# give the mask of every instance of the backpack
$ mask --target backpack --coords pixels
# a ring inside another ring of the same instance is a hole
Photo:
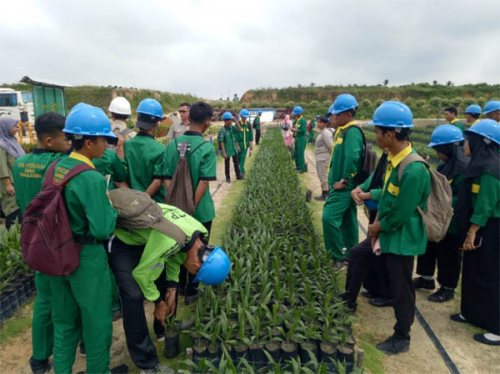
[[[452,191],[449,182],[446,177],[429,166],[429,165],[422,157],[417,154],[412,153],[402,160],[399,166],[398,176],[398,180],[401,180],[403,172],[408,165],[413,162],[421,162],[425,164],[430,172],[431,178],[430,194],[427,203],[426,213],[418,205],[417,208],[424,221],[427,233],[428,241],[435,242],[440,242],[446,235],[453,216],[452,199]]]
[[[366,180],[372,173],[375,169],[377,158],[376,152],[372,150],[372,145],[368,146],[366,140],[363,130],[358,126],[354,125],[347,128],[344,134],[344,138],[348,131],[352,128],[358,128],[362,134],[363,140],[363,153],[362,157],[363,159],[363,163],[361,168],[354,178],[355,185],[358,185],[366,181]]]
[[[60,159],[51,164],[45,175],[41,192],[35,196],[26,209],[21,228],[21,244],[24,260],[31,268],[51,276],[68,276],[80,266],[80,253],[83,243],[88,237],[83,236],[83,240],[77,242],[70,226],[63,194],[64,187],[69,180],[82,172],[93,169],[85,164],[80,164],[72,168],[59,183],[53,182],[55,167]]]
[[[311,131],[311,127],[312,121],[308,121],[310,122],[307,124],[307,131],[310,132]]]
[[[186,156],[187,151],[191,155],[203,145],[208,142],[205,141],[199,144],[195,149],[191,151],[188,141],[178,144],[176,139],[175,144],[179,154],[179,159],[165,198],[165,203],[176,207],[191,215],[195,212],[195,206],[193,186],[188,163]]]

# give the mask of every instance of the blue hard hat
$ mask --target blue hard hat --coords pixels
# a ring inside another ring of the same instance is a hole
[[[453,125],[441,125],[436,128],[433,132],[431,136],[430,143],[427,145],[430,147],[438,146],[439,145],[450,144],[460,142],[464,140],[463,134],[460,129]]]
[[[201,282],[207,285],[218,285],[222,283],[227,277],[230,271],[231,263],[226,253],[218,246],[212,251],[208,257],[203,263],[196,276],[193,282],[196,283]]]
[[[244,117],[248,118],[249,116],[249,111],[246,109],[242,109],[239,114],[240,117]]]
[[[492,100],[487,103],[486,104],[484,108],[484,114],[500,110],[500,101],[496,100]]]
[[[116,138],[116,135],[111,130],[111,124],[109,119],[102,109],[84,103],[80,103],[73,107],[66,119],[63,132],[76,135],[101,136],[111,138]]]
[[[320,118],[321,116],[320,115],[316,115],[316,119]]]
[[[467,114],[481,114],[482,111],[480,106],[476,104],[475,104],[468,106],[464,113]]]
[[[409,128],[413,127],[413,118],[412,113],[409,107],[401,102],[393,101],[386,101],[379,106],[374,112],[372,120],[368,125],[380,126],[384,127],[403,128]]]
[[[222,120],[230,120],[234,118],[231,112],[225,112],[222,116]]]
[[[350,110],[358,107],[358,104],[355,97],[353,95],[349,94],[342,94],[338,96],[337,97],[332,106],[329,110],[329,113],[336,114]]]
[[[464,131],[464,133],[474,133],[492,141],[500,145],[500,124],[493,120],[489,119],[485,119],[478,122],[469,129]]]
[[[332,113],[334,109],[334,104],[332,104],[329,108],[327,112],[326,117],[329,118]]]
[[[147,98],[143,100],[142,100],[137,108],[136,112],[142,114],[158,118],[159,120],[163,120],[163,113],[161,104],[156,100],[151,98]]]
[[[303,111],[302,107],[300,106],[296,106],[293,110],[292,114],[294,115],[298,115],[302,113]]]
[[[260,115],[264,112],[261,110],[259,110],[258,113]]]
[[[365,206],[370,210],[374,211],[378,210],[378,202],[374,201],[374,200],[369,199],[364,201]]]

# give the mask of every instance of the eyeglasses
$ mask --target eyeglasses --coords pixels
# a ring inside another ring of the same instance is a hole
[[[185,113],[188,111],[184,110],[179,110],[179,113]]]

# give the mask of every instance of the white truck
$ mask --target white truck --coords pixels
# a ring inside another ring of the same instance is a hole
[[[0,116],[6,116],[25,122],[31,122],[33,125],[35,120],[33,102],[33,95],[31,91],[15,91],[14,89],[6,88],[0,88]]]

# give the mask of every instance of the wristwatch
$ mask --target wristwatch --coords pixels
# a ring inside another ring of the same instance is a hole
[[[349,180],[348,179],[342,178],[339,182],[342,184],[347,185]]]

